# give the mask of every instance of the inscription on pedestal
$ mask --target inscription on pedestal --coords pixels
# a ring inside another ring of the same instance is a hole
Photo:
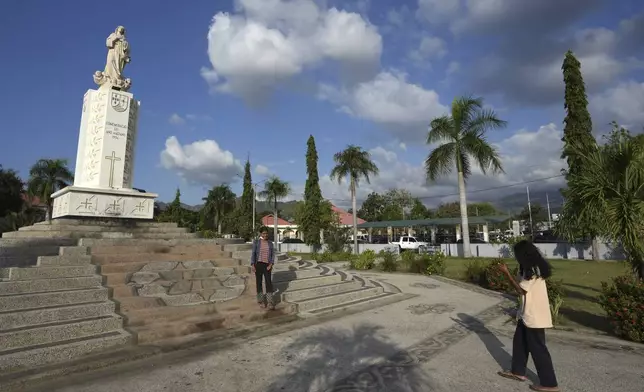
[[[111,203],[107,204],[106,208],[104,212],[109,215],[121,215],[123,210],[123,198],[117,198],[119,199],[114,199]]]
[[[78,206],[76,207],[76,211],[81,212],[91,213],[95,213],[95,212],[97,208],[97,203],[96,196],[89,196],[91,197],[86,197],[84,201],[80,202]]]

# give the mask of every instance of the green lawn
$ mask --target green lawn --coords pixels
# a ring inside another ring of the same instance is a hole
[[[575,260],[549,260],[553,268],[553,279],[562,281],[567,294],[560,312],[560,326],[564,328],[569,327],[573,328],[577,327],[589,328],[605,332],[610,332],[610,327],[607,321],[603,310],[598,302],[602,281],[608,281],[613,277],[631,272],[624,263],[616,262],[599,262]],[[454,279],[463,280],[463,273],[468,260],[459,258],[448,258],[445,276]],[[509,266],[516,265],[514,260],[506,260]]]

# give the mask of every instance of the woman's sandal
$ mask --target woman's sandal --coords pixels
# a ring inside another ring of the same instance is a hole
[[[499,371],[497,374],[502,377],[516,381],[522,382],[527,381],[527,377],[523,376],[517,375],[509,371]]]

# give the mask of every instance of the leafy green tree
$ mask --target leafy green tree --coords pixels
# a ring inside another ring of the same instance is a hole
[[[526,205],[519,214],[518,217],[521,220],[529,222],[531,214],[532,218],[533,224],[548,221],[548,217],[547,210],[539,203],[531,203],[530,208]],[[531,228],[532,233],[533,228]]]
[[[610,240],[621,243],[627,255],[627,259],[638,278],[644,280],[644,244],[641,239],[644,234],[644,145],[640,139],[633,137],[624,129],[616,128],[607,139],[607,143],[599,148],[588,151],[583,144],[573,152],[579,159],[579,168],[575,173],[568,176],[568,197],[565,201],[560,218],[557,223],[557,231],[572,238],[578,231],[578,225],[585,224],[584,217],[603,217],[593,224],[595,233]]]
[[[426,219],[431,217],[431,211],[424,205],[420,199],[414,198],[412,202],[412,206],[409,215],[409,219],[415,220]]]
[[[217,234],[222,235],[222,227],[225,217],[234,210],[236,201],[236,196],[228,184],[223,184],[214,187],[209,191],[207,196],[202,199],[205,201],[202,211],[203,216],[213,224],[217,229]]]
[[[318,164],[318,156],[314,138],[311,134],[307,142],[306,166],[307,172],[307,178],[305,186],[303,215],[301,220],[298,224],[304,235],[304,241],[308,244],[313,246],[316,251],[321,245],[320,239],[321,221],[321,211],[322,195],[319,183]]]
[[[471,211],[472,215],[481,216],[492,216],[501,214],[491,203],[487,202],[481,202],[477,203],[472,203],[468,204],[468,211]]]
[[[375,192],[371,192],[367,197],[362,204],[360,208],[357,213],[362,219],[373,222],[385,220],[381,218],[386,205],[386,199],[381,195]]]
[[[585,155],[596,151],[598,147],[595,139],[592,134],[592,120],[587,107],[588,103],[584,82],[581,70],[581,64],[570,50],[565,56],[562,68],[565,87],[564,107],[566,111],[566,116],[564,120],[563,144],[562,159],[567,159],[568,167],[566,178],[569,183],[572,177],[583,170],[583,164]],[[577,206],[577,212],[572,211],[573,206],[569,204],[569,213],[577,215],[578,228],[573,232],[568,232],[570,241],[586,237],[590,237],[592,241],[592,249],[593,259],[599,259],[599,245],[597,239],[596,227],[601,224],[602,217],[587,215],[592,212],[582,206]],[[565,199],[575,200],[574,195],[570,195],[570,189],[565,189],[561,191]]]
[[[466,182],[471,173],[471,163],[478,165],[484,174],[503,172],[502,165],[497,151],[486,139],[486,132],[491,129],[499,129],[506,126],[506,122],[498,118],[495,112],[491,109],[483,109],[483,98],[461,97],[454,100],[451,106],[451,114],[435,118],[431,122],[427,140],[428,145],[443,143],[431,152],[425,162],[427,177],[431,181],[448,174],[455,168],[457,172],[464,250],[464,257],[471,257],[466,191]]]
[[[330,177],[333,180],[337,180],[340,185],[343,179],[347,179],[349,183],[349,189],[351,194],[352,202],[354,252],[358,254],[357,235],[357,214],[356,191],[360,181],[364,179],[368,184],[370,181],[370,176],[379,174],[379,169],[371,159],[370,153],[355,145],[348,145],[346,149],[334,155],[334,159],[335,165],[331,172]]]
[[[460,204],[457,202],[446,203],[440,204],[437,208],[435,213],[437,218],[453,218],[460,217],[461,212],[460,208]]]
[[[17,213],[21,211],[24,203],[23,196],[23,182],[15,171],[11,169],[4,169],[0,164],[0,217],[12,212]]]
[[[186,211],[183,207],[181,201],[181,193],[179,188],[177,188],[174,199],[159,216],[158,219],[161,222],[172,222],[177,223],[178,226],[182,227],[186,227]]]
[[[66,187],[72,183],[74,179],[72,172],[67,166],[68,162],[66,159],[40,159],[30,168],[30,177],[28,183],[29,190],[43,201],[47,207],[47,211],[46,216],[47,220],[51,220],[52,216],[53,201],[51,197],[52,194]]]
[[[278,201],[286,197],[290,194],[291,190],[289,183],[281,180],[276,176],[273,176],[264,183],[264,190],[259,194],[274,206],[273,218],[274,224],[274,242],[277,244],[279,238],[278,233]]]

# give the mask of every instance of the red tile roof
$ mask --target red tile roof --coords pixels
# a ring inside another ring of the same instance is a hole
[[[24,202],[31,202],[31,205],[35,207],[42,206],[46,205],[42,202],[38,196],[32,196],[30,201],[29,199],[29,194],[25,193],[22,193],[21,196]]]
[[[332,205],[332,209],[338,216],[340,221],[340,225],[353,225],[353,215],[350,213],[337,207]],[[366,221],[358,217],[357,220],[357,224],[361,224],[366,222]]]
[[[263,217],[262,218],[262,225],[269,227],[273,227],[274,225],[274,219],[272,213],[271,215],[267,215]],[[277,221],[278,226],[291,226],[294,224],[283,219],[278,216]]]

